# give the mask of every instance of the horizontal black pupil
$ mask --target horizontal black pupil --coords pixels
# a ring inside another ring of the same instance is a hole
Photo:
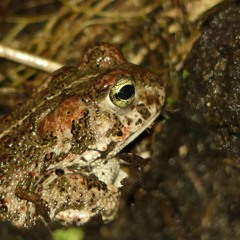
[[[127,100],[132,97],[135,93],[135,89],[133,85],[125,85],[125,87],[124,85],[116,95],[117,98],[123,100]]]

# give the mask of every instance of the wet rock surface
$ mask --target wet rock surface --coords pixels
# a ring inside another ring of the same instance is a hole
[[[240,151],[239,145],[240,143],[240,107],[239,103],[240,95],[240,4],[236,2],[229,7],[210,17],[206,20],[202,28],[202,34],[200,38],[195,44],[191,52],[185,65],[186,78],[181,81],[180,88],[182,111],[193,119],[203,120],[212,127],[211,130],[215,130],[215,136],[212,141],[212,146],[227,153],[229,156],[238,158]]]

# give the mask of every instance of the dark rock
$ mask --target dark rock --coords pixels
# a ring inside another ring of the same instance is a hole
[[[240,96],[240,5],[237,1],[216,14],[212,15],[205,21],[201,35],[194,45],[186,62],[184,71],[186,76],[180,83],[180,101],[182,104],[182,110],[185,114],[193,119],[198,120],[202,119],[210,125],[216,136],[212,139],[216,149],[223,150],[230,156],[238,157],[240,153],[240,102],[239,104]]]

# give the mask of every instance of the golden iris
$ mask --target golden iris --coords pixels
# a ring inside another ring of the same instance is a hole
[[[115,105],[121,108],[127,107],[129,105],[133,102],[135,94],[135,85],[133,80],[129,77],[123,77],[119,78],[115,85],[114,85],[110,91],[110,98],[114,105]]]

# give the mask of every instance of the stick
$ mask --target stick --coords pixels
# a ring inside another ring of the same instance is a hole
[[[4,45],[0,43],[0,57],[8,59],[22,64],[26,65],[42,70],[46,72],[51,72],[55,71],[63,66],[63,65],[58,63],[35,55],[29,54],[29,53],[17,50],[7,47]]]

